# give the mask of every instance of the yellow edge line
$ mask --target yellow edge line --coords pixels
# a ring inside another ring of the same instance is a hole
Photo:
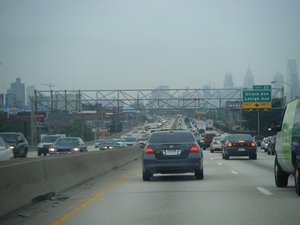
[[[52,223],[50,224],[53,225],[59,225],[68,220],[82,209],[86,207],[96,200],[107,194],[111,192],[116,188],[126,181],[129,177],[130,176],[125,176],[113,185],[112,186],[107,188],[105,191],[97,193],[87,200],[73,209],[68,212]]]

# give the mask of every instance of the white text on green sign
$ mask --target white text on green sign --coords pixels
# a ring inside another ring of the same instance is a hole
[[[244,91],[243,94],[243,102],[271,102],[271,91],[265,90],[253,90],[251,91]]]

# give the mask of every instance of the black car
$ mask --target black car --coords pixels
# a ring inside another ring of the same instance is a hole
[[[37,148],[37,152],[38,156],[41,156],[43,153],[43,155],[47,155],[49,153],[49,149],[55,142],[58,138],[62,137],[62,135],[47,135],[43,137],[41,141],[38,145]]]
[[[152,133],[144,149],[142,157],[143,168],[142,170],[143,180],[148,181],[155,173],[159,173],[163,174],[168,173],[195,173],[196,179],[203,179],[203,154],[194,136],[191,132],[187,131],[179,130],[171,130],[169,131],[159,131]]]
[[[209,147],[210,147],[210,145],[214,137],[218,135],[214,132],[207,132],[204,134],[203,141],[203,148],[204,150]]]
[[[250,160],[251,159],[257,159],[257,145],[255,141],[253,141],[253,139],[251,135],[247,134],[230,134],[227,138],[225,143],[223,146],[222,157],[227,160],[231,156],[248,156]]]
[[[264,138],[265,137],[261,135],[257,135],[253,137],[253,139],[257,144],[257,146],[261,146],[261,142],[262,142]]]
[[[23,134],[19,132],[1,132],[0,135],[7,144],[9,145],[13,152],[14,158],[23,157],[27,157],[28,149],[28,147],[29,145],[27,140]]]
[[[64,137],[56,140],[52,147],[49,148],[49,152],[50,154],[59,153],[69,153],[82,152],[87,151],[87,147],[85,143],[83,142],[81,138],[77,137]]]
[[[270,155],[274,155],[275,153],[276,136],[275,134],[274,137],[273,135],[268,145],[267,150],[267,154]]]
[[[102,150],[108,150],[113,149],[117,147],[117,144],[114,140],[110,139],[107,139],[103,140],[103,142],[99,144],[99,149]]]

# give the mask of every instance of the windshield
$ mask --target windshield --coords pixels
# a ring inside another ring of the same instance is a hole
[[[5,141],[4,142],[3,138],[0,137],[0,146],[3,147],[7,147],[7,145]]]
[[[60,137],[58,136],[46,136],[42,138],[41,142],[48,143],[53,143]]]
[[[4,140],[5,142],[10,143],[15,143],[17,140],[17,136],[19,135],[15,134],[3,133],[0,133],[0,135]]]
[[[76,146],[80,145],[80,141],[78,139],[74,139],[64,138],[62,139],[58,139],[55,143],[56,146]]]

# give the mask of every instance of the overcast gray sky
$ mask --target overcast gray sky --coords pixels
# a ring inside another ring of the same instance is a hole
[[[200,88],[207,84],[217,88],[223,88],[224,74],[231,71],[235,86],[241,86],[248,66],[251,70],[256,84],[268,84],[276,72],[286,73],[287,59],[294,58],[300,64],[300,0],[83,0],[0,0],[0,92],[6,91],[17,76],[27,85],[34,85],[39,89],[47,89],[42,83],[51,83],[55,85],[54,89],[122,89],[155,88],[161,85],[167,85],[171,88]]]

